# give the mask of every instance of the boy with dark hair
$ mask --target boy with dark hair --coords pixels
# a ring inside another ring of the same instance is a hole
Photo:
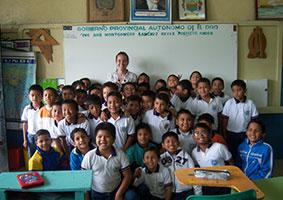
[[[43,93],[43,89],[40,85],[36,84],[33,85],[29,87],[29,98],[31,102],[29,106],[28,104],[24,109],[21,118],[21,122],[23,122],[23,136],[24,142],[23,144],[24,148],[28,148],[28,151],[29,157],[32,157],[36,149],[35,139],[35,135],[38,129],[38,123],[40,108],[44,106],[41,101],[42,99]]]
[[[154,91],[156,92],[159,88],[163,87],[167,87],[165,86],[167,85],[165,80],[161,79],[160,79],[155,82]]]
[[[109,82],[107,82],[103,84],[102,89],[103,96],[104,102],[102,106],[102,110],[105,110],[103,109],[107,108],[107,98],[108,94],[112,91],[118,91],[119,89],[119,88],[115,83]]]
[[[126,100],[126,109],[130,114],[134,121],[135,125],[135,126],[139,124],[142,120],[141,111],[141,100],[139,96],[137,95],[133,95],[129,96]]]
[[[164,166],[168,168],[171,173],[171,176],[173,180],[173,188],[171,200],[184,200],[189,196],[193,194],[200,195],[202,194],[201,187],[199,186],[194,186],[194,191],[192,186],[190,185],[184,185],[180,184],[176,178],[174,173],[176,169],[189,168],[193,168],[195,167],[194,162],[188,153],[179,146],[180,145],[179,141],[178,136],[176,133],[172,132],[166,132],[162,137],[162,147],[166,150],[161,156],[161,164]]]
[[[85,87],[84,89],[84,84],[81,80],[77,80],[73,82],[72,85],[73,89],[75,90],[79,89],[83,89],[84,91]]]
[[[137,83],[138,84],[140,84],[144,82],[150,84],[150,78],[147,74],[143,72],[144,73],[142,73],[138,76]]]
[[[48,131],[44,129],[41,129],[37,131],[36,136],[36,141],[37,149],[34,154],[29,160],[29,171],[50,171],[62,169],[66,170],[70,168],[69,167],[66,159],[61,152],[51,147],[51,139],[50,135]]]
[[[223,126],[222,128],[223,136],[227,138],[227,142],[234,159],[236,159],[237,151],[238,146],[243,142],[246,137],[247,126],[250,120],[258,117],[258,112],[256,106],[251,99],[247,99],[245,94],[247,90],[246,85],[244,81],[239,79],[232,82],[231,86],[232,92],[234,97],[227,101],[224,107],[222,115],[223,115]]]
[[[128,82],[124,84],[123,83],[121,91],[123,95],[124,99],[126,99],[130,96],[138,94],[137,93],[137,91],[136,84],[132,82]]]
[[[86,78],[81,78],[80,81],[82,81],[84,85],[84,89],[87,91],[88,91],[91,85],[91,83],[90,79],[85,77]]]
[[[150,85],[148,83],[144,82],[143,82],[139,84],[138,85],[138,90],[137,88],[138,94],[141,98],[143,92],[151,90],[150,89]]]
[[[111,123],[115,126],[116,130],[116,138],[114,146],[119,149],[121,149],[125,152],[131,145],[134,139],[134,128],[135,130],[134,120],[130,117],[126,117],[121,109],[122,103],[122,98],[121,94],[117,91],[113,91],[108,94],[107,103],[108,101],[108,109],[107,116],[108,114],[108,119],[107,121]]]
[[[173,74],[172,74],[168,76],[167,81],[167,85],[169,89],[170,87],[171,96],[175,94],[176,88],[178,84],[179,80],[179,77]]]
[[[222,91],[224,88],[224,82],[222,78],[218,77],[217,77],[212,80],[212,88],[211,88],[213,92],[212,95],[213,95],[218,98],[219,98],[223,105],[224,106],[227,100],[231,97],[223,93]]]
[[[65,85],[62,90],[62,99],[63,101],[67,99],[73,99],[74,97],[74,88],[70,85]]]
[[[155,93],[153,91],[149,90],[150,91],[146,91],[142,93],[142,106],[143,112],[145,112],[149,110],[153,109],[155,97]]]
[[[112,146],[114,144],[116,136],[115,130],[115,126],[108,122],[102,122],[96,127],[95,134],[97,148],[90,151],[85,155],[81,165],[82,169],[87,170],[87,169],[92,170],[92,180],[93,178],[91,189],[91,199],[120,199],[124,198],[125,200],[136,199],[135,193],[131,191],[127,190],[131,180],[131,171],[129,162],[124,152],[123,151]]]
[[[192,87],[191,82],[188,80],[182,80],[177,84],[175,94],[172,96],[171,101],[172,105],[173,105],[177,112],[182,109],[192,110],[191,109],[193,98],[191,97],[191,93]]]
[[[83,89],[76,89],[74,93],[74,99],[78,104],[79,108],[79,112],[87,110],[86,109],[85,103],[87,96],[87,92]]]

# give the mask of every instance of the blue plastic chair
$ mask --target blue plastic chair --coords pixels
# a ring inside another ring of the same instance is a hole
[[[220,200],[218,199],[225,200],[257,200],[257,198],[256,191],[254,189],[250,189],[242,192],[232,194],[218,195],[193,195],[189,196],[186,200]]]

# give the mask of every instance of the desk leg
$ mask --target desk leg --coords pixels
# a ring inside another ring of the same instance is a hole
[[[76,191],[75,194],[75,200],[84,200],[84,191]]]
[[[3,200],[7,200],[7,193],[4,193],[6,192],[1,190],[0,193],[0,199]]]

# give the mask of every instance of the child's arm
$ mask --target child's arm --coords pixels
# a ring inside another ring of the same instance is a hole
[[[218,112],[217,116],[218,118],[218,127],[220,131],[221,134],[222,129],[221,131],[222,123],[222,112]]]
[[[127,149],[132,145],[135,138],[134,135],[129,135],[125,145],[124,145],[123,150],[125,153]]]
[[[62,136],[64,137],[61,136],[60,138],[63,149],[66,154],[67,159],[70,160],[70,154],[66,140],[66,137]]]
[[[23,140],[24,138],[23,147],[25,148],[29,147],[28,146],[27,131],[27,129],[28,125],[27,122],[23,122]]]
[[[171,184],[170,186],[166,186],[165,189],[165,200],[170,200],[172,195],[172,188],[173,188]]]
[[[228,119],[230,119],[226,116],[223,116],[222,114],[222,129],[221,127],[222,131],[222,136],[225,138],[223,139],[227,139],[227,129]]]
[[[115,196],[115,200],[122,200],[123,198],[123,196],[127,189],[130,183],[131,179],[131,171],[129,167],[128,169],[127,169],[123,171],[122,170],[123,178],[122,182]]]

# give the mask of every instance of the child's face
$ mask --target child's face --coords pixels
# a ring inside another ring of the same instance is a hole
[[[205,120],[198,120],[198,123],[204,123],[205,124],[212,129],[214,128],[214,124],[211,124]]]
[[[205,145],[208,144],[211,137],[211,135],[207,129],[200,127],[196,128],[194,131],[194,137],[193,135],[194,140],[198,143],[197,144],[201,145]]]
[[[134,116],[139,114],[140,110],[140,103],[137,101],[131,101],[127,103],[126,108],[132,116],[133,114]]]
[[[128,61],[126,56],[124,55],[118,55],[115,64],[116,62],[116,65],[119,71],[125,71],[127,67],[129,62]]]
[[[210,89],[211,89],[208,83],[204,82],[200,82],[199,84],[198,82],[197,91],[202,98],[204,97],[208,97],[209,95]]]
[[[31,90],[29,93],[29,98],[32,103],[32,104],[36,105],[40,105],[42,99],[42,95],[41,92],[35,90]]]
[[[137,133],[137,140],[138,142],[141,147],[147,147],[148,144],[150,139],[151,139],[151,135],[147,129],[143,128],[144,129],[139,129]]]
[[[62,98],[63,100],[70,99],[74,99],[74,94],[73,90],[72,90],[66,89],[68,90],[64,90],[62,93]]]
[[[154,105],[154,102],[152,98],[148,96],[142,96],[142,106],[144,111],[147,111],[153,109]]]
[[[124,86],[123,91],[124,97],[126,98],[132,95],[135,95],[136,93],[136,88],[132,85],[128,84]]]
[[[45,152],[49,152],[49,151],[51,147],[51,141],[52,143],[50,136],[48,135],[42,135],[38,136],[38,137],[35,143],[36,143],[36,144],[41,150]]]
[[[107,103],[109,112],[112,114],[119,114],[121,109],[122,103],[121,99],[117,98],[119,97],[113,96],[109,96],[108,99]]]
[[[148,90],[147,87],[141,86],[139,87],[138,88],[138,94],[141,98],[143,92],[147,91]]]
[[[103,100],[103,96],[101,91],[98,89],[93,89],[90,91],[90,95],[95,95],[99,96],[101,100]],[[107,97],[107,96],[106,95],[106,97]]]
[[[169,88],[176,88],[176,87],[178,83],[178,79],[176,77],[172,76],[171,75],[168,79],[167,84]]]
[[[79,104],[77,105],[84,106],[85,102],[87,98],[87,95],[83,93],[78,93],[75,97],[75,101]]]
[[[154,89],[156,92],[159,88],[167,86],[165,84],[161,82],[157,82],[154,88]]]
[[[100,130],[97,132],[96,139],[96,143],[100,151],[111,150],[111,147],[115,140],[112,136],[110,132],[106,130]]]
[[[82,80],[82,81],[84,84],[84,89],[87,90],[90,88],[90,84],[92,84],[87,80]]]
[[[79,149],[79,150],[84,149],[90,148],[89,147],[89,142],[90,140],[88,136],[83,132],[80,131],[74,134],[74,138],[73,145]]]
[[[53,105],[52,110],[52,115],[54,119],[58,122],[63,119],[62,109],[60,105]]]
[[[173,155],[176,154],[178,146],[179,146],[179,142],[175,137],[171,136],[170,136],[166,138],[165,139],[163,143],[162,142],[162,147],[171,154]]]
[[[219,80],[215,80],[212,84],[212,89],[215,94],[217,94],[221,93],[224,88],[224,87],[221,81]]]
[[[191,115],[184,113],[182,114],[178,115],[180,116],[176,119],[176,124],[182,132],[186,133],[187,132],[193,127],[194,123],[193,117]]]
[[[143,82],[149,83],[149,80],[147,76],[143,75],[141,76],[140,76],[138,80],[138,84],[139,84]]]
[[[56,100],[57,98],[55,97],[57,97],[52,90],[45,90],[43,94],[43,99],[45,103],[49,106],[52,106]]]
[[[62,107],[62,111],[63,115],[66,119],[68,122],[72,122],[75,119],[78,112],[74,107],[72,104],[63,104]]]
[[[88,110],[92,115],[97,117],[99,115],[101,111],[101,105],[97,104],[91,104],[88,106]]]
[[[193,73],[190,80],[193,85],[195,85],[199,80],[201,78],[199,74],[197,73]]]
[[[81,84],[78,84],[75,89],[76,90],[80,89],[85,90],[85,86]]]
[[[240,101],[244,100],[246,91],[247,90],[242,88],[242,87],[235,85],[232,87],[232,91],[234,98],[235,98],[239,101]]]
[[[156,98],[154,104],[154,108],[156,112],[160,114],[163,113],[164,113],[165,109],[168,107],[167,103],[163,100]]]
[[[177,85],[175,94],[180,98],[185,98],[188,94],[187,90],[185,90],[181,87],[183,86]]]
[[[108,94],[113,90],[109,87],[105,87],[104,89],[103,87],[103,97],[106,102],[107,102],[107,98]]]
[[[148,151],[146,152],[145,153],[143,159],[143,161],[144,163],[151,172],[155,172],[157,168],[157,165],[160,160],[154,151]]]
[[[246,134],[249,140],[251,145],[252,145],[258,142],[261,138],[265,136],[265,133],[263,133],[261,127],[258,123],[253,122],[251,123],[250,123],[246,132]]]

